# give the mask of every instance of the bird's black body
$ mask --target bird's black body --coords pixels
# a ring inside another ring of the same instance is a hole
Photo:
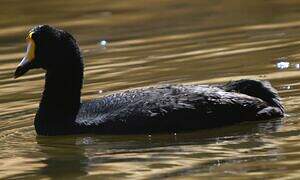
[[[260,120],[282,116],[282,111],[278,108],[268,106],[270,105],[260,99],[243,94],[223,91],[226,86],[221,87],[194,85],[167,85],[163,86],[153,87],[142,89],[130,90],[110,95],[94,101],[83,103],[76,118],[76,123],[88,128],[90,132],[101,133],[143,133],[166,132],[174,132],[222,126],[242,121],[256,120]]]
[[[82,58],[75,40],[72,36],[64,31],[58,30],[44,24],[33,29],[33,39],[38,49],[36,51],[36,60],[32,63],[31,68],[43,67],[46,71],[46,82],[45,87],[38,111],[35,118],[35,127],[38,134],[45,135],[52,135],[86,133],[117,134],[149,133],[162,132],[174,132],[222,126],[244,121],[262,120],[280,117],[284,116],[284,111],[283,107],[280,103],[278,95],[268,82],[264,82],[255,80],[243,80],[235,81],[222,85],[164,85],[139,89],[133,89],[109,95],[99,99],[81,103],[80,99],[83,76],[83,67]],[[51,53],[47,52],[47,49],[51,49]]]

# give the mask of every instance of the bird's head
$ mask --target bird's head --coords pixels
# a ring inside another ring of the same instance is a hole
[[[51,70],[68,68],[67,67],[73,65],[76,59],[81,60],[80,52],[77,44],[74,38],[70,34],[65,31],[57,29],[48,25],[41,25],[35,27],[30,30],[26,38],[27,44],[27,49],[25,57],[21,61],[17,67],[15,72],[14,77],[17,78],[23,75],[31,69],[38,68],[42,68],[46,70],[46,71]]]

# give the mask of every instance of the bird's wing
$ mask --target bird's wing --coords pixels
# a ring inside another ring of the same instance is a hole
[[[218,88],[207,86],[198,86],[194,85],[186,86],[178,86],[174,85],[170,86],[153,87],[142,89],[130,90],[106,96],[97,100],[83,103],[77,116],[77,123],[88,125],[96,125],[108,122],[121,122],[128,123],[128,121],[145,121],[148,119],[160,119],[166,117],[170,117],[175,118],[169,115],[175,114],[187,116],[205,117],[212,118],[213,115],[216,118],[223,116],[227,116],[229,118],[245,117],[249,115],[253,117],[260,110],[268,106],[262,100],[247,95],[230,92],[226,92]]]

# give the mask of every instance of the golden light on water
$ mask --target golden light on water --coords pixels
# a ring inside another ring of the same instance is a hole
[[[182,179],[210,179],[216,177],[231,179],[275,178],[286,179],[299,177],[300,151],[299,142],[300,126],[298,121],[299,107],[299,70],[300,20],[300,2],[294,0],[278,1],[242,1],[238,0],[204,1],[192,0],[175,1],[171,0],[123,1],[37,1],[33,3],[17,0],[2,2],[0,22],[0,151],[0,178],[71,178],[159,179],[163,178]],[[26,48],[25,38],[30,28],[39,24],[50,24],[71,32],[78,41],[85,60],[85,76],[82,100],[88,100],[97,98],[115,91],[166,83],[222,83],[243,78],[270,80],[280,94],[287,111],[287,116],[281,120],[262,122],[250,122],[222,128],[187,133],[139,135],[129,136],[108,136],[86,135],[55,137],[38,137],[34,130],[33,121],[44,85],[44,70],[33,70],[18,80],[13,79],[13,73],[20,59],[24,56]]]

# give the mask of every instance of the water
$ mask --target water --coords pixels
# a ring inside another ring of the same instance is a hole
[[[175,178],[205,178],[218,177],[226,179],[253,178],[299,178],[300,160],[300,129],[299,116],[300,85],[299,81],[300,45],[300,2],[296,0],[249,1],[235,0],[182,0],[110,1],[99,0],[87,1],[49,1],[3,0],[0,7],[0,173],[0,178],[81,178],[85,179],[100,178],[136,178],[140,179]],[[129,136],[100,136],[90,135],[47,137],[36,136],[33,125],[33,118],[37,108],[43,86],[43,72],[36,69],[16,81],[12,78],[15,67],[24,54],[26,45],[24,40],[28,29],[36,24],[49,24],[65,29],[74,34],[80,45],[85,59],[86,68],[83,100],[93,99],[114,91],[137,87],[166,83],[220,83],[242,78],[267,79],[279,90],[288,115],[285,119],[253,123],[244,123],[222,128],[188,133],[139,135]]]

